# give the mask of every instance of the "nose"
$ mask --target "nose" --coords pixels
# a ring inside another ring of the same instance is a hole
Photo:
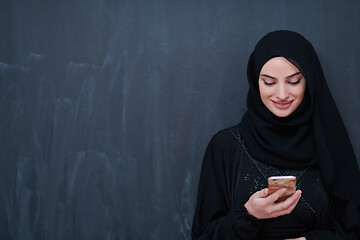
[[[289,92],[286,85],[284,84],[279,84],[277,91],[276,97],[281,100],[287,100],[285,99],[289,98]]]

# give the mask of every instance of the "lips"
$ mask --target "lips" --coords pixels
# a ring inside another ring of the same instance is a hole
[[[285,109],[289,108],[293,101],[273,101],[272,99],[272,101],[277,108],[281,109]]]

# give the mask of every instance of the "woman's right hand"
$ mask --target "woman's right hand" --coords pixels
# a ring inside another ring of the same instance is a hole
[[[268,196],[268,189],[266,188],[254,193],[244,205],[247,210],[249,214],[259,219],[275,218],[284,215],[291,213],[297,204],[301,196],[301,190],[298,190],[291,196],[284,201],[278,203],[274,203],[286,192],[285,188],[280,189],[272,194]]]

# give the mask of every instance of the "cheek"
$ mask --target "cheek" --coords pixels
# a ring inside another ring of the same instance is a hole
[[[300,86],[299,85],[299,89],[297,89],[296,93],[297,97],[301,99],[302,100],[304,96],[305,91],[305,87],[306,85],[304,84]]]
[[[273,91],[272,89],[268,87],[260,86],[259,89],[261,99],[264,101],[273,94],[272,91]]]

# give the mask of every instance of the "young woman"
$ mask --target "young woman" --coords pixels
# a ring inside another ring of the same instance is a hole
[[[212,138],[204,156],[199,185],[197,202],[192,231],[192,239],[308,239],[360,239],[359,229],[360,215],[360,192],[356,188],[360,183],[360,173],[352,146],[341,118],[327,86],[317,54],[310,43],[298,33],[283,30],[269,33],[259,41],[250,57],[247,70],[249,85],[247,104],[248,110],[238,125],[221,131]],[[283,188],[269,196],[267,186],[267,177],[281,175],[297,176],[297,191],[285,201],[276,202],[285,193]]]

